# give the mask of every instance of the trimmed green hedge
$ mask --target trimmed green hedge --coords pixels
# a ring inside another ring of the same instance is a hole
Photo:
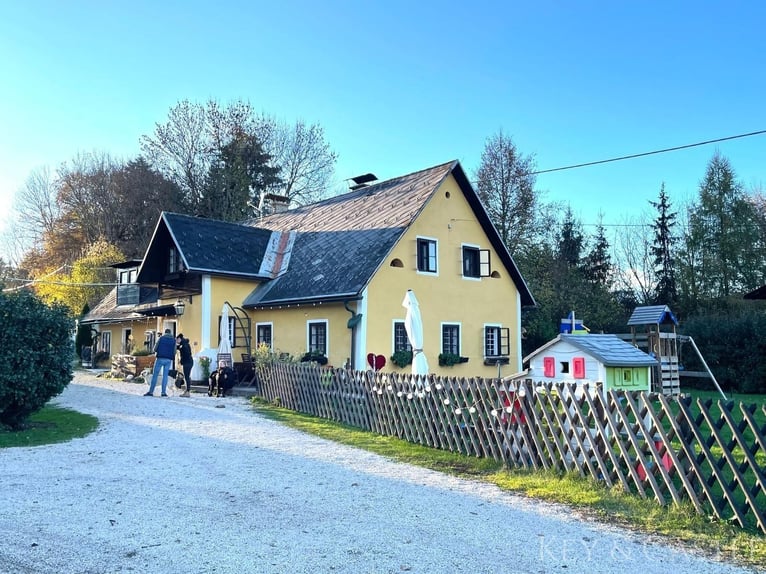
[[[32,293],[23,291],[12,293],[0,293],[0,388],[0,425],[13,429],[22,428],[31,414],[39,410],[53,397],[61,393],[72,378],[72,362],[73,354],[72,327],[73,321],[64,305],[47,306]]]
[[[682,333],[692,336],[707,364],[724,390],[732,390],[743,393],[766,393],[766,312],[755,304],[744,308],[731,308],[713,313],[691,317],[682,323]],[[684,344],[682,358],[685,367],[690,370],[704,370],[694,351],[688,344]],[[704,389],[714,389],[713,381],[706,379],[690,379],[684,379],[684,385]]]

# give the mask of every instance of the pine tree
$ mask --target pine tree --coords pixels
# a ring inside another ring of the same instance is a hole
[[[612,268],[611,257],[609,251],[609,243],[605,235],[605,229],[602,223],[598,223],[594,244],[592,249],[584,259],[583,264],[584,275],[587,280],[597,285],[608,288],[611,284]]]
[[[673,231],[676,221],[677,214],[671,211],[671,206],[663,183],[660,190],[658,202],[649,201],[651,205],[657,210],[657,216],[652,225],[654,236],[654,240],[650,250],[654,260],[654,269],[657,280],[654,290],[653,299],[655,304],[665,304],[672,307],[677,299],[677,289],[674,265],[673,248],[676,240]]]
[[[581,224],[575,219],[570,206],[566,210],[563,223],[558,238],[558,259],[570,268],[579,266],[583,247],[584,239]]]

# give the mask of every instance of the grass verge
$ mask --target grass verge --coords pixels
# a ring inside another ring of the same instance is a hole
[[[494,484],[503,490],[545,501],[567,505],[585,519],[607,522],[664,539],[668,542],[688,547],[712,557],[747,566],[766,567],[766,537],[757,533],[747,532],[734,525],[697,514],[690,504],[662,506],[653,501],[624,493],[620,488],[610,489],[601,484],[574,474],[509,470],[493,460],[466,456],[410,443],[396,438],[384,436],[276,407],[256,398],[252,400],[254,408],[261,414],[296,429],[340,443],[370,451],[398,461],[458,476]]]
[[[65,442],[75,438],[83,437],[97,428],[99,419],[90,415],[83,414],[72,410],[53,406],[47,406],[31,416],[27,428],[18,431],[0,430],[0,448],[21,447],[26,447]]]

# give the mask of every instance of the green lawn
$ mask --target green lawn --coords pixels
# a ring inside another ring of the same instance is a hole
[[[46,406],[38,412],[32,415],[27,428],[17,431],[0,430],[0,448],[40,446],[40,445],[64,442],[87,435],[98,427],[98,418],[68,409],[52,406]]]

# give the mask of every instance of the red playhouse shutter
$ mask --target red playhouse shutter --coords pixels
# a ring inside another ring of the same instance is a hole
[[[585,379],[585,357],[573,357],[573,373],[575,379]]]
[[[543,357],[544,377],[555,377],[555,357]]]

